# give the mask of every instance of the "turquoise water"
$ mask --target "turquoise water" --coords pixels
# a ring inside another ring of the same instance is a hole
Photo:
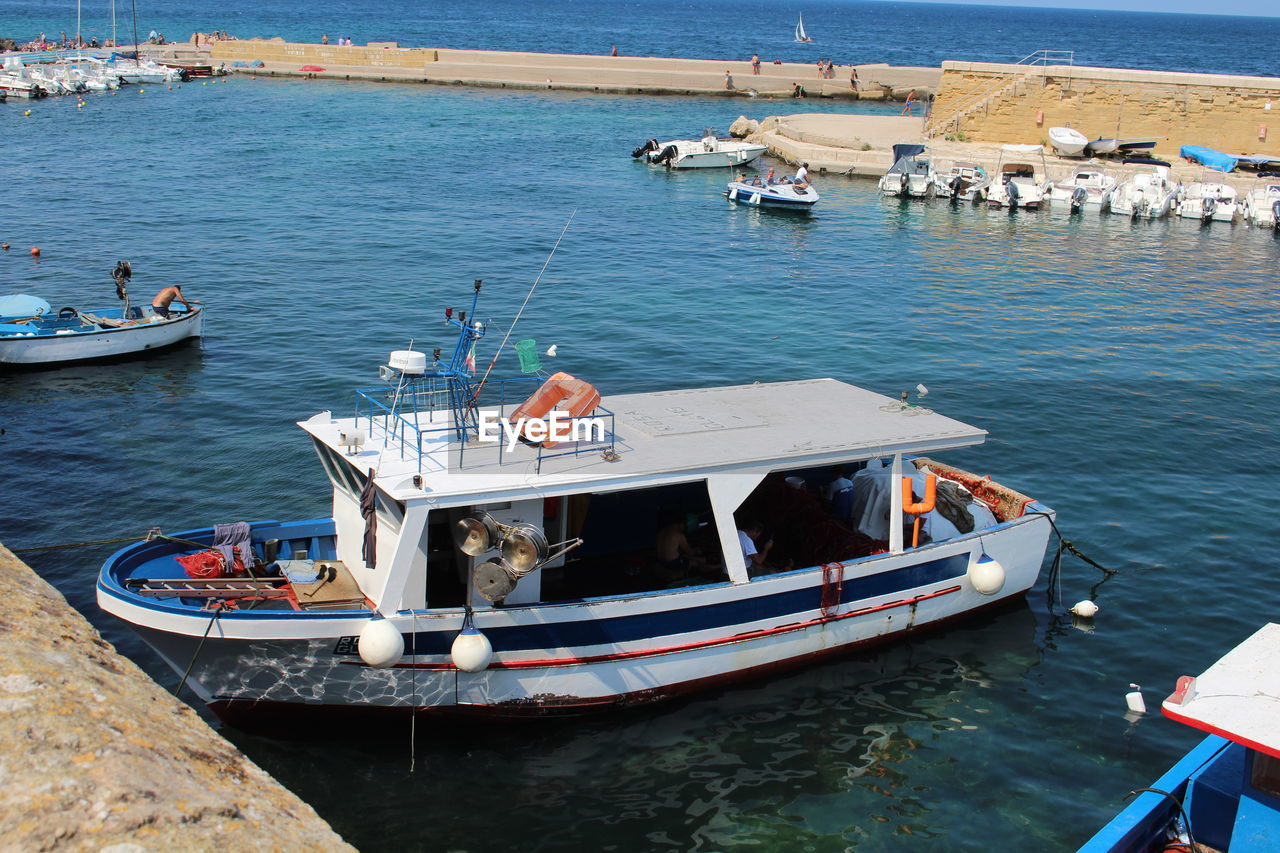
[[[1277,461],[1277,237],[1247,227],[1003,212],[882,200],[871,182],[822,177],[820,210],[805,218],[731,206],[719,195],[724,175],[653,171],[626,156],[641,140],[725,127],[746,106],[757,119],[791,103],[586,96],[238,78],[211,84],[37,104],[30,117],[4,109],[8,216],[0,229],[4,290],[40,293],[56,305],[110,305],[114,261],[130,258],[139,299],[175,282],[209,307],[205,343],[142,361],[0,377],[0,460],[6,462],[0,540],[14,548],[227,522],[326,515],[326,483],[295,422],[325,408],[348,412],[354,386],[371,384],[389,349],[450,342],[440,311],[465,300],[473,277],[486,280],[482,314],[504,328],[571,214],[573,221],[519,329],[560,351],[556,366],[592,380],[606,393],[832,375],[891,395],[924,382],[934,408],[990,430],[988,444],[947,458],[1005,481],[1057,508],[1066,535],[1119,575],[1100,585],[1096,570],[1068,561],[1062,583],[1068,603],[1092,595],[1102,607],[1093,632],[1076,631],[1039,586],[1021,607],[981,623],[647,712],[541,727],[418,725],[418,772],[409,775],[409,723],[371,735],[345,728],[299,740],[226,733],[363,849],[892,850],[927,844],[946,850],[1072,849],[1197,738],[1155,714],[1132,725],[1122,717],[1129,681],[1146,685],[1148,706],[1277,614],[1266,477]],[[29,562],[164,685],[175,678],[123,626],[97,613],[92,584],[107,548],[31,555]]]

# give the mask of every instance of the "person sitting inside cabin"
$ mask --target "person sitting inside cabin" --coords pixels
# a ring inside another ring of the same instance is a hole
[[[806,190],[811,184],[809,176],[809,163],[803,162],[794,177],[792,182],[797,190]]]
[[[763,525],[755,520],[749,520],[737,530],[745,566],[749,573],[760,573],[766,570],[766,563],[768,555],[774,544],[771,539],[764,543],[763,548],[758,548],[755,541],[763,532]]]
[[[836,477],[826,486],[825,496],[832,516],[847,523],[852,515],[853,501],[853,482],[847,475],[847,471],[842,468],[837,468],[832,470]]]
[[[666,511],[660,516],[655,548],[661,572],[667,581],[682,579],[686,578],[696,552],[690,544],[684,531],[685,521],[682,515],[674,511]]]
[[[189,311],[193,310],[192,305],[201,303],[198,301],[190,302],[181,294],[180,284],[162,289],[153,299],[151,306],[153,313],[167,320],[172,316],[169,307],[176,297]]]

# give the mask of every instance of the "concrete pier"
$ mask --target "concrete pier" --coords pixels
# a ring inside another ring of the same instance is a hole
[[[138,852],[154,850],[212,851],[353,850],[307,805],[269,776],[104,640],[55,590],[0,544],[0,628],[7,642],[0,672],[0,782],[0,851],[116,850]]]
[[[207,48],[214,63],[225,63],[231,71],[263,75],[511,88],[563,90],[620,94],[673,94],[751,97],[790,97],[795,83],[802,84],[810,97],[903,99],[914,89],[919,97],[929,97],[938,88],[941,72],[938,68],[896,67],[880,64],[835,67],[833,79],[819,79],[817,65],[762,61],[759,75],[754,75],[748,56],[733,60],[680,59],[401,47],[391,42],[346,47],[285,42],[281,39],[217,41]],[[237,68],[234,62],[263,62],[260,68]],[[850,72],[857,68],[859,89],[850,86]],[[303,66],[317,66],[324,71],[302,71]]]

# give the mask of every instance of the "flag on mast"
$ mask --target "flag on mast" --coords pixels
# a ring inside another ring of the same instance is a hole
[[[465,365],[471,374],[475,375],[477,371],[476,364],[476,343],[473,341],[465,361]]]

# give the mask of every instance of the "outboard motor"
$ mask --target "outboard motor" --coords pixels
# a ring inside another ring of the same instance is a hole
[[[1207,221],[1211,219],[1216,209],[1217,203],[1216,198],[1206,196],[1202,200],[1202,206],[1201,217],[1202,221]]]
[[[1087,199],[1087,190],[1083,187],[1076,187],[1073,191],[1070,202],[1070,207],[1072,212],[1077,212],[1081,210]]]
[[[1009,207],[1013,208],[1017,206],[1020,198],[1020,192],[1016,183],[1012,180],[1007,180],[1004,185],[1008,201]]]
[[[634,158],[639,158],[651,151],[656,151],[658,147],[658,141],[653,138],[648,140],[641,146],[633,150],[631,156]]]
[[[910,187],[910,178],[905,170],[900,173],[900,187],[899,194],[907,194]]]
[[[678,152],[677,146],[673,144],[665,147],[662,151],[655,155],[650,155],[650,162],[662,165],[667,165],[677,156]]]

